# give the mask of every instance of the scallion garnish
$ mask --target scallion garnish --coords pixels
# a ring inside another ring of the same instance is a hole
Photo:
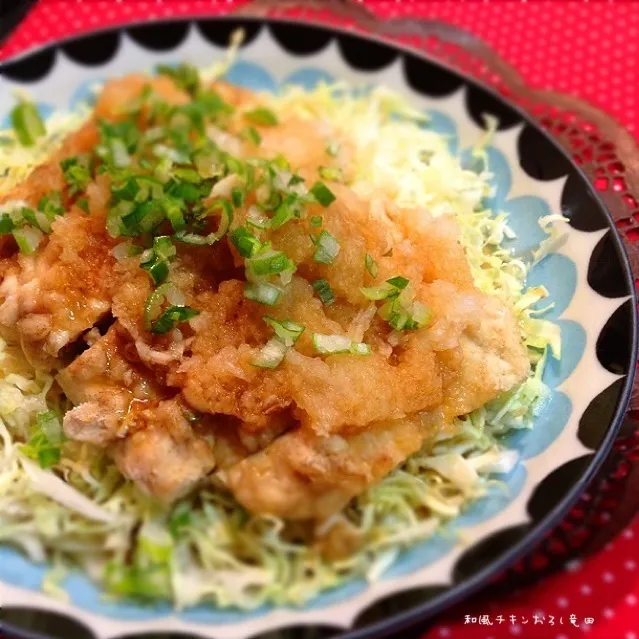
[[[340,252],[340,244],[331,234],[326,231],[322,231],[316,242],[316,248],[313,257],[314,261],[326,264],[331,264]]]
[[[312,216],[309,221],[310,225],[313,227],[318,227],[322,226],[323,221],[323,217],[321,216]]]
[[[88,158],[84,156],[76,156],[61,160],[60,165],[66,182],[69,187],[69,194],[74,195],[85,190],[91,179]]]
[[[154,238],[153,242],[153,246],[143,258],[140,263],[141,267],[148,272],[156,285],[160,284],[165,281],[169,273],[169,268],[168,261],[176,255],[176,249],[169,236],[159,236]]]
[[[340,146],[339,145],[339,144],[335,142],[332,142],[327,145],[326,150],[327,154],[332,157],[336,157],[338,155]]]
[[[229,234],[229,238],[241,256],[245,258],[250,258],[257,254],[262,248],[262,242],[248,229],[244,227],[238,227]]]
[[[245,133],[247,139],[253,143],[254,145],[259,146],[262,140],[261,136],[257,130],[252,126],[248,126]]]
[[[261,126],[274,126],[278,124],[279,120],[273,111],[264,107],[258,107],[244,113],[245,118],[254,124]]]
[[[289,196],[279,204],[271,221],[271,227],[275,229],[279,228],[297,216],[297,211],[293,205],[293,201]]]
[[[37,460],[41,468],[49,468],[60,462],[61,452],[61,446],[64,440],[64,436],[59,417],[54,411],[48,411],[37,415],[35,424],[32,428],[30,437],[26,444],[21,447],[21,452],[31,459]]]
[[[270,339],[251,362],[253,366],[260,368],[275,369],[282,361],[288,348],[281,339],[275,337]]]
[[[409,283],[409,280],[401,276],[396,276],[385,281],[389,284],[397,289],[402,290],[406,288]]]
[[[278,320],[269,316],[264,316],[263,319],[267,324],[273,328],[278,338],[288,347],[293,346],[303,333],[305,329],[303,325],[291,320]]]
[[[89,203],[87,199],[85,198],[79,198],[76,200],[76,204],[84,213],[89,214]]]
[[[314,290],[317,292],[320,299],[324,305],[332,305],[335,301],[335,296],[327,280],[321,279],[315,281],[312,285]]]
[[[198,315],[200,312],[188,306],[171,306],[164,311],[156,320],[152,322],[151,328],[151,332],[155,334],[164,334],[170,332],[178,324],[189,320]]]
[[[56,216],[64,215],[64,208],[61,201],[61,197],[60,192],[54,191],[46,195],[42,196],[39,201],[37,206],[38,210],[43,212],[51,217]]]
[[[365,266],[368,272],[373,278],[377,277],[378,273],[378,265],[374,259],[371,255],[367,253],[365,257]]]
[[[396,297],[408,284],[409,280],[401,276],[397,276],[386,280],[385,283],[379,286],[371,287],[363,287],[359,289],[366,298],[373,301]]]
[[[234,187],[231,192],[231,200],[234,207],[239,208],[243,206],[245,197],[245,193],[244,190],[238,187]]]
[[[164,196],[161,202],[162,208],[174,231],[180,231],[185,228],[186,224],[184,216],[185,206],[184,202],[175,198],[168,196]]]
[[[0,217],[0,235],[6,235],[12,232],[15,228],[15,224],[12,218],[9,214],[5,213]]]
[[[34,253],[44,236],[41,230],[32,226],[22,226],[24,227],[14,229],[12,233],[21,252],[25,254],[30,254]]]
[[[370,345],[364,343],[356,342],[345,336],[339,335],[326,335],[315,333],[313,335],[313,344],[317,352],[321,354],[343,354],[348,353],[356,355],[369,355],[371,351]]]
[[[288,271],[292,273],[295,271],[295,266],[291,260],[281,251],[277,251],[272,249],[266,249],[247,259],[247,269],[253,276],[260,277],[279,274]]]
[[[310,190],[310,192],[314,197],[323,207],[327,207],[336,199],[334,194],[326,186],[323,182],[317,181]]]
[[[200,89],[200,81],[199,72],[197,68],[187,63],[183,63],[176,67],[171,67],[167,65],[158,65],[156,68],[157,73],[161,75],[165,75],[171,78],[177,86],[187,92],[193,97],[197,96]]]
[[[281,293],[280,289],[270,284],[258,282],[247,282],[244,289],[244,295],[247,299],[271,306],[275,305]]]
[[[38,138],[46,134],[46,128],[41,118],[36,105],[27,101],[23,101],[14,107],[10,114],[12,126],[20,143],[24,146],[33,146]]]
[[[337,167],[333,167],[321,166],[319,169],[319,174],[322,179],[335,182],[342,182],[344,178],[343,179],[343,174],[342,169]]]
[[[247,218],[247,224],[261,230],[265,229],[270,228],[271,223],[271,219],[266,216],[257,206],[251,206],[248,211]]]

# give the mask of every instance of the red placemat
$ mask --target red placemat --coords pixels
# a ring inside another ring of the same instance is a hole
[[[510,2],[503,0],[459,0],[447,2],[363,0],[364,4],[382,17],[428,17],[448,22],[479,36],[516,68],[531,86],[572,94],[595,105],[612,115],[639,139],[638,75],[639,43],[639,3],[584,0],[569,2],[538,0]],[[639,537],[639,521],[635,523],[598,553],[586,559],[572,561],[561,571],[545,579],[541,583],[489,601],[484,598],[472,600],[455,608],[425,634],[424,639],[499,639],[518,637],[537,639],[570,639],[589,636],[594,639],[639,639],[639,555],[636,544]],[[69,35],[127,22],[178,16],[225,13],[236,4],[235,0],[42,0],[0,50],[0,59]]]

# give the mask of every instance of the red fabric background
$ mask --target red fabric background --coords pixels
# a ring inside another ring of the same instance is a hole
[[[450,22],[480,36],[516,68],[531,85],[574,94],[611,113],[637,137],[639,133],[639,3],[606,0],[550,1],[460,0],[445,2],[363,0],[367,6],[383,17],[421,16]],[[573,562],[566,571],[549,578],[539,585],[487,604],[465,603],[451,611],[424,639],[501,639],[517,637],[537,639],[572,639],[578,637],[597,639],[639,639],[639,558],[635,541],[639,536],[639,522],[635,523],[599,554],[581,562]],[[77,33],[131,21],[186,15],[199,15],[226,12],[235,0],[42,0],[0,50],[0,60],[46,42]],[[490,626],[480,622],[481,615],[489,615]],[[591,625],[584,622],[587,617],[595,619]],[[575,625],[570,622],[570,614],[576,616]]]

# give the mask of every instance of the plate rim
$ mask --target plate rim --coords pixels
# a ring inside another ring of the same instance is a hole
[[[605,435],[596,449],[583,455],[593,455],[583,473],[556,505],[537,522],[529,532],[499,557],[459,584],[452,584],[449,589],[410,609],[357,629],[345,629],[336,636],[340,639],[376,639],[407,629],[448,609],[476,592],[496,574],[502,571],[535,546],[548,530],[558,524],[565,512],[573,505],[602,464],[615,440],[628,407],[637,370],[639,334],[638,296],[628,255],[610,212],[592,183],[581,167],[575,163],[568,151],[525,110],[484,82],[423,51],[376,33],[361,32],[313,19],[283,18],[230,13],[222,15],[200,14],[159,19],[137,20],[104,28],[94,29],[45,43],[2,60],[2,66],[18,63],[32,56],[51,50],[56,50],[67,44],[113,33],[121,34],[131,28],[209,22],[254,22],[264,27],[273,24],[292,27],[299,26],[308,27],[389,47],[401,54],[408,55],[441,68],[469,85],[482,91],[514,111],[521,119],[524,125],[530,126],[546,140],[569,164],[606,218],[616,254],[623,269],[624,280],[629,290],[628,301],[632,302],[629,370],[626,375],[616,406]],[[6,633],[11,633],[18,639],[51,639],[51,636],[13,626],[3,621],[2,626]],[[26,88],[32,82],[24,82]]]

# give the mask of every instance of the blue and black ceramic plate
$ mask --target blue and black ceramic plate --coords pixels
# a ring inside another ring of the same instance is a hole
[[[610,217],[583,174],[551,139],[520,111],[480,84],[423,56],[372,39],[324,27],[275,21],[213,19],[149,24],[100,32],[55,44],[4,64],[0,122],[10,110],[9,92],[16,88],[28,88],[44,116],[86,100],[94,82],[134,71],[149,70],[159,63],[187,61],[203,66],[223,54],[233,30],[242,25],[247,34],[238,60],[227,75],[231,82],[257,90],[275,91],[283,85],[296,84],[311,88],[319,81],[335,79],[386,85],[401,92],[430,114],[430,127],[449,136],[453,150],[461,153],[478,139],[486,113],[498,118],[498,130],[487,152],[495,183],[494,208],[507,212],[517,236],[512,248],[524,252],[544,238],[536,220],[541,216],[560,212],[570,220],[566,243],[530,271],[530,283],[545,285],[555,305],[549,316],[561,325],[563,357],[549,365],[544,377],[553,394],[531,430],[517,435],[508,444],[520,450],[522,461],[506,479],[509,492],[496,491],[475,504],[457,523],[469,541],[462,547],[437,536],[402,554],[383,579],[372,585],[354,581],[321,596],[302,609],[262,609],[248,613],[204,606],[177,613],[168,608],[105,601],[87,578],[76,574],[68,578],[69,603],[48,597],[38,590],[46,567],[32,564],[14,549],[0,546],[0,590],[6,629],[18,636],[69,639],[150,637],[173,631],[181,636],[220,639],[370,637],[395,632],[454,603],[477,588],[531,546],[553,525],[583,488],[610,448],[626,406],[635,367],[636,331],[634,288],[628,261]]]

